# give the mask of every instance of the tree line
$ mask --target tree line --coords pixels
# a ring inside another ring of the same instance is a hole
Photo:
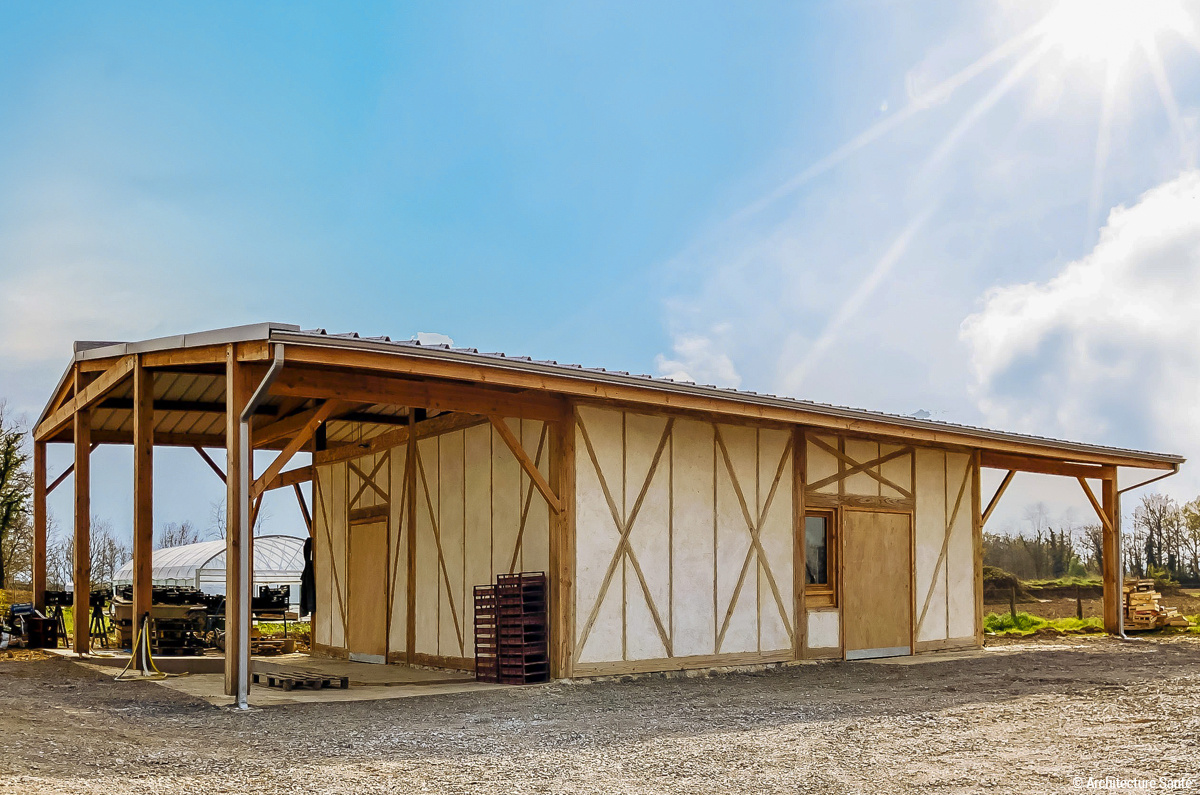
[[[1053,527],[1045,505],[1039,503],[1025,511],[1025,526],[1015,533],[983,533],[984,564],[1006,570],[1022,579],[1053,579],[1072,576],[1098,576],[1101,572],[1103,530],[1100,524],[1074,525],[1066,522]],[[1200,497],[1183,504],[1161,493],[1150,493],[1142,496],[1134,511],[1122,521],[1122,553],[1126,577],[1154,577],[1190,583],[1200,582]]]

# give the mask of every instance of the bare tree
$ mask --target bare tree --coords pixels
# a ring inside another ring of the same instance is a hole
[[[9,417],[4,402],[0,400],[0,588],[7,587],[9,578],[14,569],[23,571],[31,564],[22,552],[25,547],[17,536],[29,531],[29,510],[32,499],[32,477],[27,467],[29,456],[25,448],[25,431],[17,422]]]
[[[214,538],[225,539],[227,531],[227,511],[226,502],[224,498],[210,503],[210,523],[209,532]],[[265,520],[272,515],[267,508],[261,507],[255,519],[254,528],[254,534],[258,535]]]
[[[110,522],[93,516],[91,520],[89,554],[91,573],[91,587],[104,586],[110,584],[118,569],[131,558],[130,548],[115,536]],[[65,589],[73,583],[75,550],[74,536],[71,530],[60,534],[55,523],[53,543],[48,540],[47,557],[47,584],[57,590]]]
[[[1150,493],[1143,496],[1133,515],[1133,526],[1144,534],[1143,543],[1146,571],[1153,569],[1165,571],[1169,575],[1178,577],[1179,572],[1179,562],[1182,539],[1182,514],[1176,501],[1164,494]]]
[[[155,541],[155,548],[160,549],[187,545],[199,542],[203,540],[200,532],[190,521],[186,520],[180,523],[172,522],[162,525]]]

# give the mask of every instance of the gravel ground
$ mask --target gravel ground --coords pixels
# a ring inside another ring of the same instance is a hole
[[[491,792],[715,793],[810,792],[1076,792],[1075,777],[1195,778],[1183,791],[1200,791],[1200,640],[1179,637],[1123,643],[1105,638],[1072,638],[1007,644],[980,657],[905,665],[835,662],[699,678],[643,678],[371,702],[293,705],[240,714],[201,703],[150,683],[119,683],[68,662],[0,660],[0,793],[244,792],[262,793]]]

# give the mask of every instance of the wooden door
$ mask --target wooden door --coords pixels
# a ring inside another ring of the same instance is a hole
[[[386,663],[386,613],[388,600],[386,583],[387,539],[387,522],[382,520],[352,524],[349,531],[347,647],[351,661]]]
[[[908,655],[912,653],[912,539],[910,514],[849,510],[843,512],[842,543],[842,609],[846,660]]]

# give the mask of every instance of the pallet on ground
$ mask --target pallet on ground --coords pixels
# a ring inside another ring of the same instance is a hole
[[[298,688],[316,690],[326,688],[339,687],[347,690],[349,686],[349,676],[329,676],[300,671],[281,671],[276,672],[252,673],[252,681],[257,684],[265,684],[269,687],[282,689],[288,691]]]

